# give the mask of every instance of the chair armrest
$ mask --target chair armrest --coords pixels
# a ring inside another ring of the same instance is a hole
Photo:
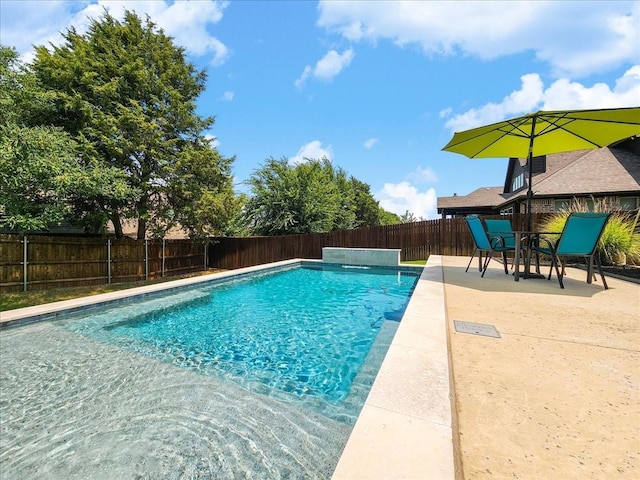
[[[557,247],[557,241],[555,242],[551,239],[544,237],[540,237],[539,240],[545,242],[548,246],[548,248],[541,247],[540,245],[531,247],[533,248],[531,249],[535,251],[546,252],[544,251],[549,250],[554,253]]]
[[[500,247],[504,247],[505,245],[505,241],[503,236],[497,235],[493,235],[489,237],[489,241],[492,248]]]

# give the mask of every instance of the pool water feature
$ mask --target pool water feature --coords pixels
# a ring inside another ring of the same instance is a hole
[[[301,268],[261,274],[93,310],[89,316],[76,314],[55,322],[45,322],[2,331],[1,407],[1,478],[37,477],[103,478],[251,478],[258,476],[273,478],[329,478],[381,362],[418,276],[416,272],[381,269],[361,270],[305,265]]]

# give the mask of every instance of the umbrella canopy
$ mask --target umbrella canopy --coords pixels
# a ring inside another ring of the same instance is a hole
[[[526,158],[529,170],[527,201],[528,228],[531,229],[530,221],[532,190],[532,157],[577,150],[600,148],[633,136],[640,135],[640,107],[588,110],[540,111],[500,122],[456,133],[443,150],[461,154],[471,158],[488,158],[511,157]]]

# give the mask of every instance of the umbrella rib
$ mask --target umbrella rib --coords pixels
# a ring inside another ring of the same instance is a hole
[[[492,146],[493,146],[493,144],[497,142],[506,136],[510,136],[510,132],[502,130],[503,129],[498,129],[502,134],[492,141],[487,144],[482,148],[474,153],[472,157],[472,158],[475,157]]]
[[[536,134],[535,137],[540,137],[558,130],[563,130],[580,139],[596,147],[602,147],[608,144],[606,143],[597,143],[576,132],[564,126],[571,125],[574,121],[585,120],[580,118],[574,118],[567,115],[562,115],[554,118],[553,122],[550,117],[546,119],[547,124],[540,133]],[[609,123],[635,125],[640,125],[640,123],[638,122],[615,121],[606,119],[588,119],[589,122]],[[561,125],[558,123],[562,120],[568,120]]]
[[[529,134],[524,131],[521,127],[526,121],[517,122],[512,120],[505,120],[506,126],[495,129],[502,134],[490,142],[482,148],[474,153],[471,158],[475,157],[492,146],[495,143],[507,136],[515,136],[523,138],[528,138]],[[478,135],[472,138],[465,140],[464,142],[460,142],[461,144],[474,139],[483,135],[484,134],[480,133]]]

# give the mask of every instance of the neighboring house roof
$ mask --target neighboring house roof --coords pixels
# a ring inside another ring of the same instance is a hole
[[[468,195],[455,195],[452,197],[438,197],[438,208],[444,208],[468,206],[476,206],[497,205],[503,202],[505,197],[502,194],[502,187],[482,187],[475,190]]]
[[[483,187],[474,191],[467,195],[462,196],[438,197],[437,200],[437,205],[438,211],[445,208],[475,207],[488,206],[495,206],[504,202],[506,198],[502,195],[503,191],[503,187]]]
[[[546,156],[546,171],[533,174],[532,189],[536,197],[563,197],[581,195],[603,195],[607,194],[626,195],[640,195],[640,157],[637,146],[638,139],[628,141],[625,148],[607,147],[594,150],[581,150]],[[437,213],[462,213],[466,210],[478,212],[483,209],[497,209],[513,201],[526,199],[528,177],[523,187],[515,192],[509,192],[514,172],[527,172],[526,159],[513,158],[509,160],[504,187],[482,187],[465,196],[437,197]]]
[[[126,237],[137,238],[138,223],[138,219],[123,219],[122,224],[123,235]],[[164,235],[164,239],[185,239],[189,238],[188,232],[179,226],[173,227]],[[106,228],[107,234],[112,235],[115,233],[115,229],[111,220],[108,220]]]
[[[601,149],[569,152],[547,156],[547,170],[543,173],[534,174],[532,188],[535,196],[549,196],[621,194],[628,193],[637,195],[640,191],[640,156],[627,150],[615,148],[606,147]],[[526,188],[506,196],[508,201],[526,197]],[[525,169],[526,159],[511,159],[509,163],[516,162]]]

